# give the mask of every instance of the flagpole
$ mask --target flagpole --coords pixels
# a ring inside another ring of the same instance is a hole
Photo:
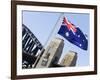
[[[52,36],[56,34],[56,31],[58,31],[58,29],[60,28],[60,26],[62,24],[62,21],[64,16],[64,12],[60,14],[60,16],[58,18],[54,26],[54,28],[52,29],[52,31],[51,31],[50,35],[48,36],[47,40],[44,45],[45,45],[45,47],[47,47],[47,43],[50,43],[51,40],[54,36]],[[57,29],[57,30],[56,29]],[[55,31],[56,30],[56,31]]]

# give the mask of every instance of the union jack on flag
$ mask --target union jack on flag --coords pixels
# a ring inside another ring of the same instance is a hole
[[[63,21],[63,25],[64,23],[68,28],[68,29],[73,31],[74,32],[78,31],[77,30],[75,27],[75,25],[71,23],[64,17]]]

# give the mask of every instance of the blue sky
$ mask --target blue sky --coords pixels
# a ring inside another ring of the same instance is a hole
[[[57,28],[61,26],[59,25],[60,26],[55,26],[58,21],[61,22],[63,21],[59,21],[59,17],[63,14],[62,13],[56,12],[57,13],[51,12],[40,12],[28,11],[24,11],[22,12],[23,18],[23,22],[33,33],[40,41],[43,45],[48,45],[48,39],[55,37],[59,37],[63,39],[64,39],[64,47],[63,52],[61,58],[61,60],[63,56],[70,50],[77,52],[78,54],[77,66],[88,66],[89,64],[89,57],[90,51],[89,47],[90,43],[89,42],[90,41],[89,34],[90,36],[89,31],[89,16],[88,12],[86,15],[86,13],[84,14],[80,13],[82,14],[78,13],[64,13],[64,16],[68,18],[68,20],[69,20],[74,24],[80,28],[85,35],[86,33],[88,37],[88,48],[87,52],[86,50],[83,50],[76,46],[72,44],[64,38],[58,34],[57,33],[58,28],[57,30]]]

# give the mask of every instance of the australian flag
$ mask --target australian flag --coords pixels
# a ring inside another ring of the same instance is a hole
[[[86,37],[80,29],[70,22],[64,17],[63,20],[62,24],[58,32],[58,34],[62,36],[67,40],[73,44],[79,47],[84,50],[87,50],[88,46],[88,39],[87,41]]]

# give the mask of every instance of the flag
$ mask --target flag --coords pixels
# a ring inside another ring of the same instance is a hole
[[[68,22],[68,18],[67,20],[64,16],[63,21],[60,28],[58,32],[58,34],[62,36],[71,43],[75,45],[84,50],[87,50],[88,46],[88,41],[83,33],[80,29],[80,28],[77,27],[69,21]]]

